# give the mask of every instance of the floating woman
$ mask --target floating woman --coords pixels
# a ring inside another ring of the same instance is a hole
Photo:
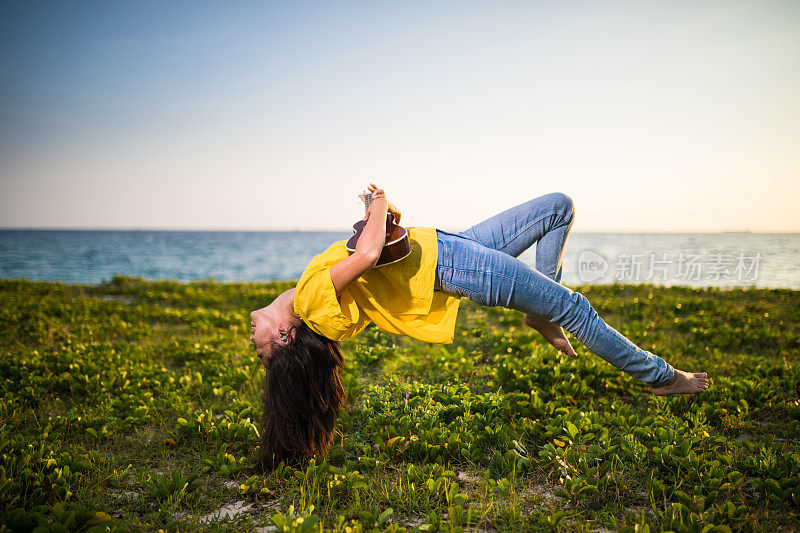
[[[500,306],[525,313],[524,323],[538,331],[554,347],[568,356],[577,356],[565,335],[564,328],[595,354],[653,389],[655,395],[694,394],[709,388],[707,374],[678,371],[660,357],[640,348],[601,319],[584,296],[560,284],[564,247],[575,216],[572,198],[560,192],[548,193],[498,214],[458,234],[427,227],[408,227],[410,254],[399,262],[375,267],[386,239],[387,212],[399,223],[400,213],[387,199],[384,191],[370,184],[372,200],[367,212],[367,220],[353,254],[347,251],[344,240],[336,242],[311,260],[295,288],[283,293],[267,306],[251,313],[252,342],[267,372],[260,450],[261,465],[269,469],[281,461],[292,462],[327,452],[345,396],[338,370],[344,365],[339,343],[363,330],[371,321],[383,330],[433,343],[452,343],[460,298],[465,297],[482,306]],[[516,258],[536,242],[536,270]]]

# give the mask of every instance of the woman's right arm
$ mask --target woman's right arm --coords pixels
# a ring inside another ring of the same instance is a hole
[[[385,197],[381,195],[373,200],[370,206],[369,217],[356,245],[355,252],[332,267],[330,272],[332,281],[338,297],[344,289],[376,264],[380,256],[386,237],[386,222],[388,206],[388,202]]]

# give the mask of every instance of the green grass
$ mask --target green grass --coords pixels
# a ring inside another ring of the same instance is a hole
[[[250,313],[293,285],[288,283],[151,282],[121,276],[97,287],[11,280],[0,282],[0,531],[78,531],[171,530],[242,531],[270,525],[286,531],[335,530],[591,530],[797,530],[800,499],[799,292],[787,290],[710,290],[633,285],[579,286],[605,320],[640,346],[684,370],[709,372],[711,389],[692,397],[654,397],[645,386],[607,364],[573,339],[579,359],[563,357],[523,324],[521,313],[480,307],[463,300],[454,344],[430,345],[370,328],[342,345],[348,366],[343,379],[349,395],[330,454],[299,469],[284,468],[265,476],[253,471],[263,372],[248,341]],[[220,507],[238,502],[245,510],[229,517],[214,517]]]

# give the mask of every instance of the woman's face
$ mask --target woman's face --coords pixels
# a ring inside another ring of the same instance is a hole
[[[253,311],[251,314],[251,333],[250,340],[256,348],[256,352],[262,363],[265,366],[270,355],[272,342],[278,342],[280,335],[278,322],[276,314],[268,305],[267,307]]]
[[[257,354],[265,367],[271,355],[273,342],[286,345],[294,341],[294,328],[300,319],[293,314],[294,288],[286,291],[273,300],[268,306],[251,312],[251,332],[250,341],[255,345]]]

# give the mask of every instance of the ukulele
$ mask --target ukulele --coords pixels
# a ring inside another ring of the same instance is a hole
[[[386,231],[386,239],[376,266],[383,266],[397,262],[407,257],[410,253],[410,245],[407,231],[402,227],[398,225],[393,214],[387,212]],[[356,249],[356,245],[362,233],[367,221],[362,219],[355,223],[353,226],[354,235],[346,242],[346,249],[352,254]],[[372,195],[364,191],[365,214],[366,214],[372,201]]]

